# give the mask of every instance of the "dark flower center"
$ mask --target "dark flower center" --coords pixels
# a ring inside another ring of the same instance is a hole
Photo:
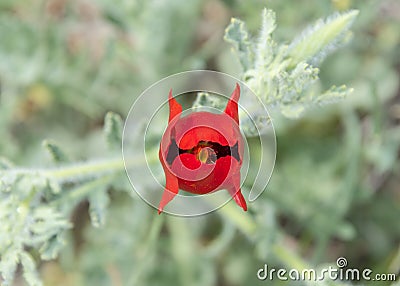
[[[203,163],[210,164],[215,164],[218,159],[226,156],[230,156],[234,157],[238,161],[240,161],[240,158],[238,150],[238,142],[232,147],[222,145],[218,143],[209,141],[201,141],[194,147],[190,149],[180,149],[177,144],[174,138],[173,138],[169,147],[166,160],[169,165],[172,165],[173,162],[178,155],[186,153],[193,154],[196,156],[196,159]]]

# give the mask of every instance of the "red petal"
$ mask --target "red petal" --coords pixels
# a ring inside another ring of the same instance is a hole
[[[238,172],[234,174],[231,179],[231,185],[227,187],[228,190],[232,197],[239,206],[245,211],[247,211],[247,205],[245,200],[241,192],[240,185],[240,172]]]
[[[166,133],[170,130],[175,129],[176,132],[175,137],[179,148],[186,150],[193,148],[201,141],[209,141],[225,145],[234,146],[239,139],[237,138],[241,136],[238,125],[226,114],[216,114],[208,112],[201,112],[194,112],[181,118],[178,121],[171,123],[175,126],[169,128]]]
[[[228,177],[230,171],[235,174],[240,170],[240,166],[236,160],[230,156],[225,156],[217,160],[215,165],[211,164],[206,164],[202,163],[200,167],[188,175],[187,170],[175,174],[179,177],[179,187],[183,190],[196,194],[204,194],[223,189],[228,189],[229,187],[233,187],[232,179]],[[175,172],[179,167],[176,159],[173,164],[172,168]],[[183,154],[179,156],[187,155]]]
[[[175,176],[165,169],[164,169],[166,180],[166,185],[159,206],[158,210],[158,214],[160,214],[163,210],[166,205],[175,197],[179,190],[178,181],[178,180]]]
[[[230,99],[228,102],[224,112],[232,118],[239,124],[238,107],[238,103],[240,95],[240,87],[238,83],[237,82],[235,89],[232,94]]]
[[[175,116],[179,116],[181,114],[182,110],[182,106],[176,101],[174,97],[172,97],[172,89],[170,89],[168,99],[169,97],[169,123]]]
[[[196,182],[196,184],[201,184],[202,180],[212,173],[215,166],[211,164],[206,164],[202,163],[198,160],[194,154],[185,153],[180,155],[175,159],[171,167],[172,172],[179,178],[178,181],[186,180],[187,181]]]
[[[159,158],[163,168],[165,174],[166,182],[164,191],[161,200],[159,204],[158,213],[159,214],[163,211],[164,207],[172,200],[179,191],[179,185],[178,180],[175,175],[170,172],[163,159],[161,149],[160,147],[159,154]]]
[[[198,127],[189,127],[186,133],[181,137],[177,136],[178,144],[181,149],[187,150],[192,148],[198,145],[200,141],[206,141],[218,143],[224,146],[229,145],[228,138],[231,134],[225,131],[226,135],[222,134],[218,130],[207,127],[202,127],[200,122]],[[205,114],[204,119],[208,119],[207,118],[209,114]],[[235,138],[231,140],[233,142],[236,138]],[[217,118],[217,120],[221,118]],[[216,122],[220,122],[220,120]],[[197,125],[192,125],[195,126]],[[222,129],[224,128],[219,128]]]
[[[240,188],[233,196],[232,192],[231,194],[233,198],[237,204],[238,205],[245,211],[247,211],[247,205],[245,200],[242,194]]]
[[[184,166],[191,170],[195,170],[199,168],[202,165],[200,161],[195,158],[197,157],[193,154],[187,153],[185,153],[178,156]],[[178,165],[180,162],[177,161]]]

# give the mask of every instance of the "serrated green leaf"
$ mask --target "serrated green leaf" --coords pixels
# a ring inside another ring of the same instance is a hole
[[[59,252],[65,244],[65,239],[64,241],[63,233],[58,233],[60,234],[55,235],[44,243],[40,248],[39,251],[43,260],[48,260],[55,259],[58,255]]]
[[[30,225],[30,230],[33,235],[32,240],[34,242],[45,242],[53,236],[62,231],[71,227],[71,225],[68,221],[63,215],[52,208],[47,206],[43,206],[35,209],[32,214],[33,218],[32,217],[33,222]]]
[[[257,137],[261,135],[261,134],[265,134],[270,127],[271,123],[271,118],[267,115],[269,114],[261,113],[253,113],[251,117],[251,119],[247,117],[246,116],[243,120],[242,119],[240,124],[242,130],[246,137]]]
[[[89,202],[89,213],[92,225],[95,227],[102,227],[105,223],[105,219],[106,215],[107,207],[110,201],[108,193],[106,188],[100,188],[93,192],[92,192],[88,198]]]
[[[25,279],[30,286],[39,286],[43,285],[42,281],[40,280],[36,269],[36,265],[34,261],[30,255],[26,252],[24,251],[19,256],[21,264],[23,268],[23,275]]]
[[[302,102],[306,94],[305,94],[307,90],[318,78],[319,69],[307,64],[303,62],[297,65],[292,71],[288,72],[283,72],[278,76],[279,84],[279,100],[282,105],[296,104]]]
[[[278,107],[285,117],[296,118],[302,115],[307,107],[314,104],[329,103],[341,98],[351,90],[333,87],[322,94],[318,92],[316,83],[319,79],[319,69],[314,65],[320,62],[327,53],[332,51],[349,39],[348,30],[359,11],[354,10],[340,14],[335,14],[326,20],[320,20],[309,28],[293,41],[291,45],[279,44],[272,40],[272,34],[276,27],[275,13],[265,8],[262,13],[262,23],[260,32],[256,41],[251,39],[244,27],[244,23],[234,18],[226,30],[225,39],[234,44],[236,50],[241,51],[238,55],[243,68],[243,79],[252,91],[268,106]],[[255,46],[253,61],[247,61],[247,46]],[[252,126],[247,126],[251,135]],[[268,130],[268,128],[261,128],[260,130]],[[252,105],[248,101],[247,106]]]
[[[47,181],[47,186],[51,193],[55,194],[59,194],[61,191],[61,187],[59,183],[55,180],[51,178],[48,178]]]
[[[304,61],[311,63],[315,63],[314,57],[319,57],[323,54],[327,54],[332,48],[348,38],[346,33],[355,19],[359,12],[358,10],[352,10],[345,13],[338,13],[330,17],[326,21],[320,20],[318,21],[307,29],[297,38],[293,41],[289,48],[290,66],[292,67],[296,66],[299,62]]]
[[[262,21],[261,30],[258,37],[256,55],[256,62],[255,60],[257,70],[261,70],[266,69],[273,59],[275,51],[276,43],[272,39],[271,35],[276,27],[276,17],[275,13],[271,10],[267,9],[263,9],[262,16]]]
[[[286,105],[281,105],[280,108],[281,112],[285,117],[290,118],[294,118],[292,119],[298,118],[303,114],[305,110],[305,106],[304,106],[300,104],[295,105],[293,104],[290,104]]]
[[[333,86],[328,90],[324,92],[316,98],[316,102],[319,104],[325,104],[335,102],[345,97],[349,94],[353,92],[353,88],[348,88],[344,85],[338,87],[337,86]]]
[[[208,107],[215,108],[222,111],[225,108],[226,102],[222,96],[214,95],[216,94],[211,94],[204,92],[199,92],[197,95],[196,99],[192,106],[197,109],[204,107]]]
[[[107,143],[110,149],[116,149],[121,148],[122,140],[122,131],[123,125],[121,117],[117,114],[112,112],[108,112],[105,117],[104,129],[104,133],[106,140]]]
[[[69,158],[59,145],[55,141],[51,140],[44,140],[42,144],[42,145],[49,153],[54,162],[58,163],[63,162],[69,162]]]
[[[252,44],[249,39],[249,34],[246,27],[244,22],[236,18],[232,18],[230,24],[225,31],[224,40],[233,45],[235,50],[238,54],[239,59],[244,70],[250,69],[254,61],[253,57],[254,57],[252,48]]]
[[[3,280],[3,285],[11,285],[12,282],[14,278],[14,276],[19,260],[20,249],[9,249],[4,253],[2,253],[0,260],[0,274],[4,281]]]

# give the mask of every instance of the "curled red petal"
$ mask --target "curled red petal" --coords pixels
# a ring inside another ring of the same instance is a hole
[[[180,115],[182,111],[182,107],[176,100],[172,95],[172,89],[170,89],[168,99],[169,97],[169,122],[176,116],[180,116]]]
[[[245,211],[247,211],[247,205],[245,200],[241,192],[240,185],[240,171],[236,173],[230,178],[229,185],[227,188],[232,197],[239,206]]]
[[[160,214],[163,210],[166,205],[177,195],[179,191],[179,187],[178,180],[175,176],[168,171],[164,169],[165,173],[166,181],[166,185],[160,202],[158,210],[158,214]]]
[[[204,194],[223,189],[227,189],[232,184],[228,174],[230,170],[238,171],[239,165],[236,159],[235,159],[230,156],[226,156],[218,159],[215,164],[216,165],[202,163],[200,167],[196,170],[189,174],[185,171],[178,174],[179,178],[182,174],[183,175],[179,180],[179,187],[183,190],[196,194]],[[177,160],[175,160],[172,167],[174,171],[179,167]]]
[[[180,179],[177,180],[181,182],[184,180],[197,183],[195,185],[201,185],[203,180],[212,174],[215,166],[211,164],[206,164],[199,161],[194,154],[185,153],[180,155],[174,161],[171,167],[172,172]]]
[[[181,149],[190,149],[198,145],[202,141],[210,142],[214,142],[219,144],[225,146],[229,145],[227,138],[216,129],[214,129],[207,127],[197,126],[187,130],[187,131],[183,136],[179,137],[177,135],[178,144]],[[206,116],[203,118],[209,118],[214,119],[210,116]],[[215,116],[219,120],[218,115]],[[204,114],[207,115],[209,114]]]
[[[240,136],[240,131],[239,126],[234,123],[231,117],[224,113],[218,114],[199,111],[201,112],[195,112],[181,118],[177,121],[173,120],[172,125],[166,130],[167,138],[172,130],[175,129],[175,138],[179,148],[187,150],[193,148],[201,141],[205,141],[214,142],[226,146],[226,145],[233,146],[238,140],[238,136]]]
[[[239,124],[238,107],[238,103],[240,96],[240,86],[237,82],[235,89],[232,94],[228,102],[224,112],[228,115],[233,119],[235,120],[237,124]]]
[[[238,206],[239,206],[245,211],[247,211],[247,204],[241,192],[241,189],[236,190],[233,188],[229,188],[228,190],[230,193],[232,197]]]

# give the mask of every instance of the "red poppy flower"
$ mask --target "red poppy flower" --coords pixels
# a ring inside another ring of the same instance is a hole
[[[160,143],[159,158],[163,167],[166,179],[166,186],[158,208],[158,213],[162,212],[163,208],[173,199],[180,189],[195,194],[205,194],[223,189],[227,189],[236,203],[246,211],[248,207],[240,189],[240,169],[242,164],[243,148],[243,139],[239,130],[238,102],[240,95],[240,86],[236,83],[236,87],[231,96],[223,113],[219,114],[208,112],[194,112],[181,118],[182,107],[172,96],[172,89],[169,93],[169,123]]]

